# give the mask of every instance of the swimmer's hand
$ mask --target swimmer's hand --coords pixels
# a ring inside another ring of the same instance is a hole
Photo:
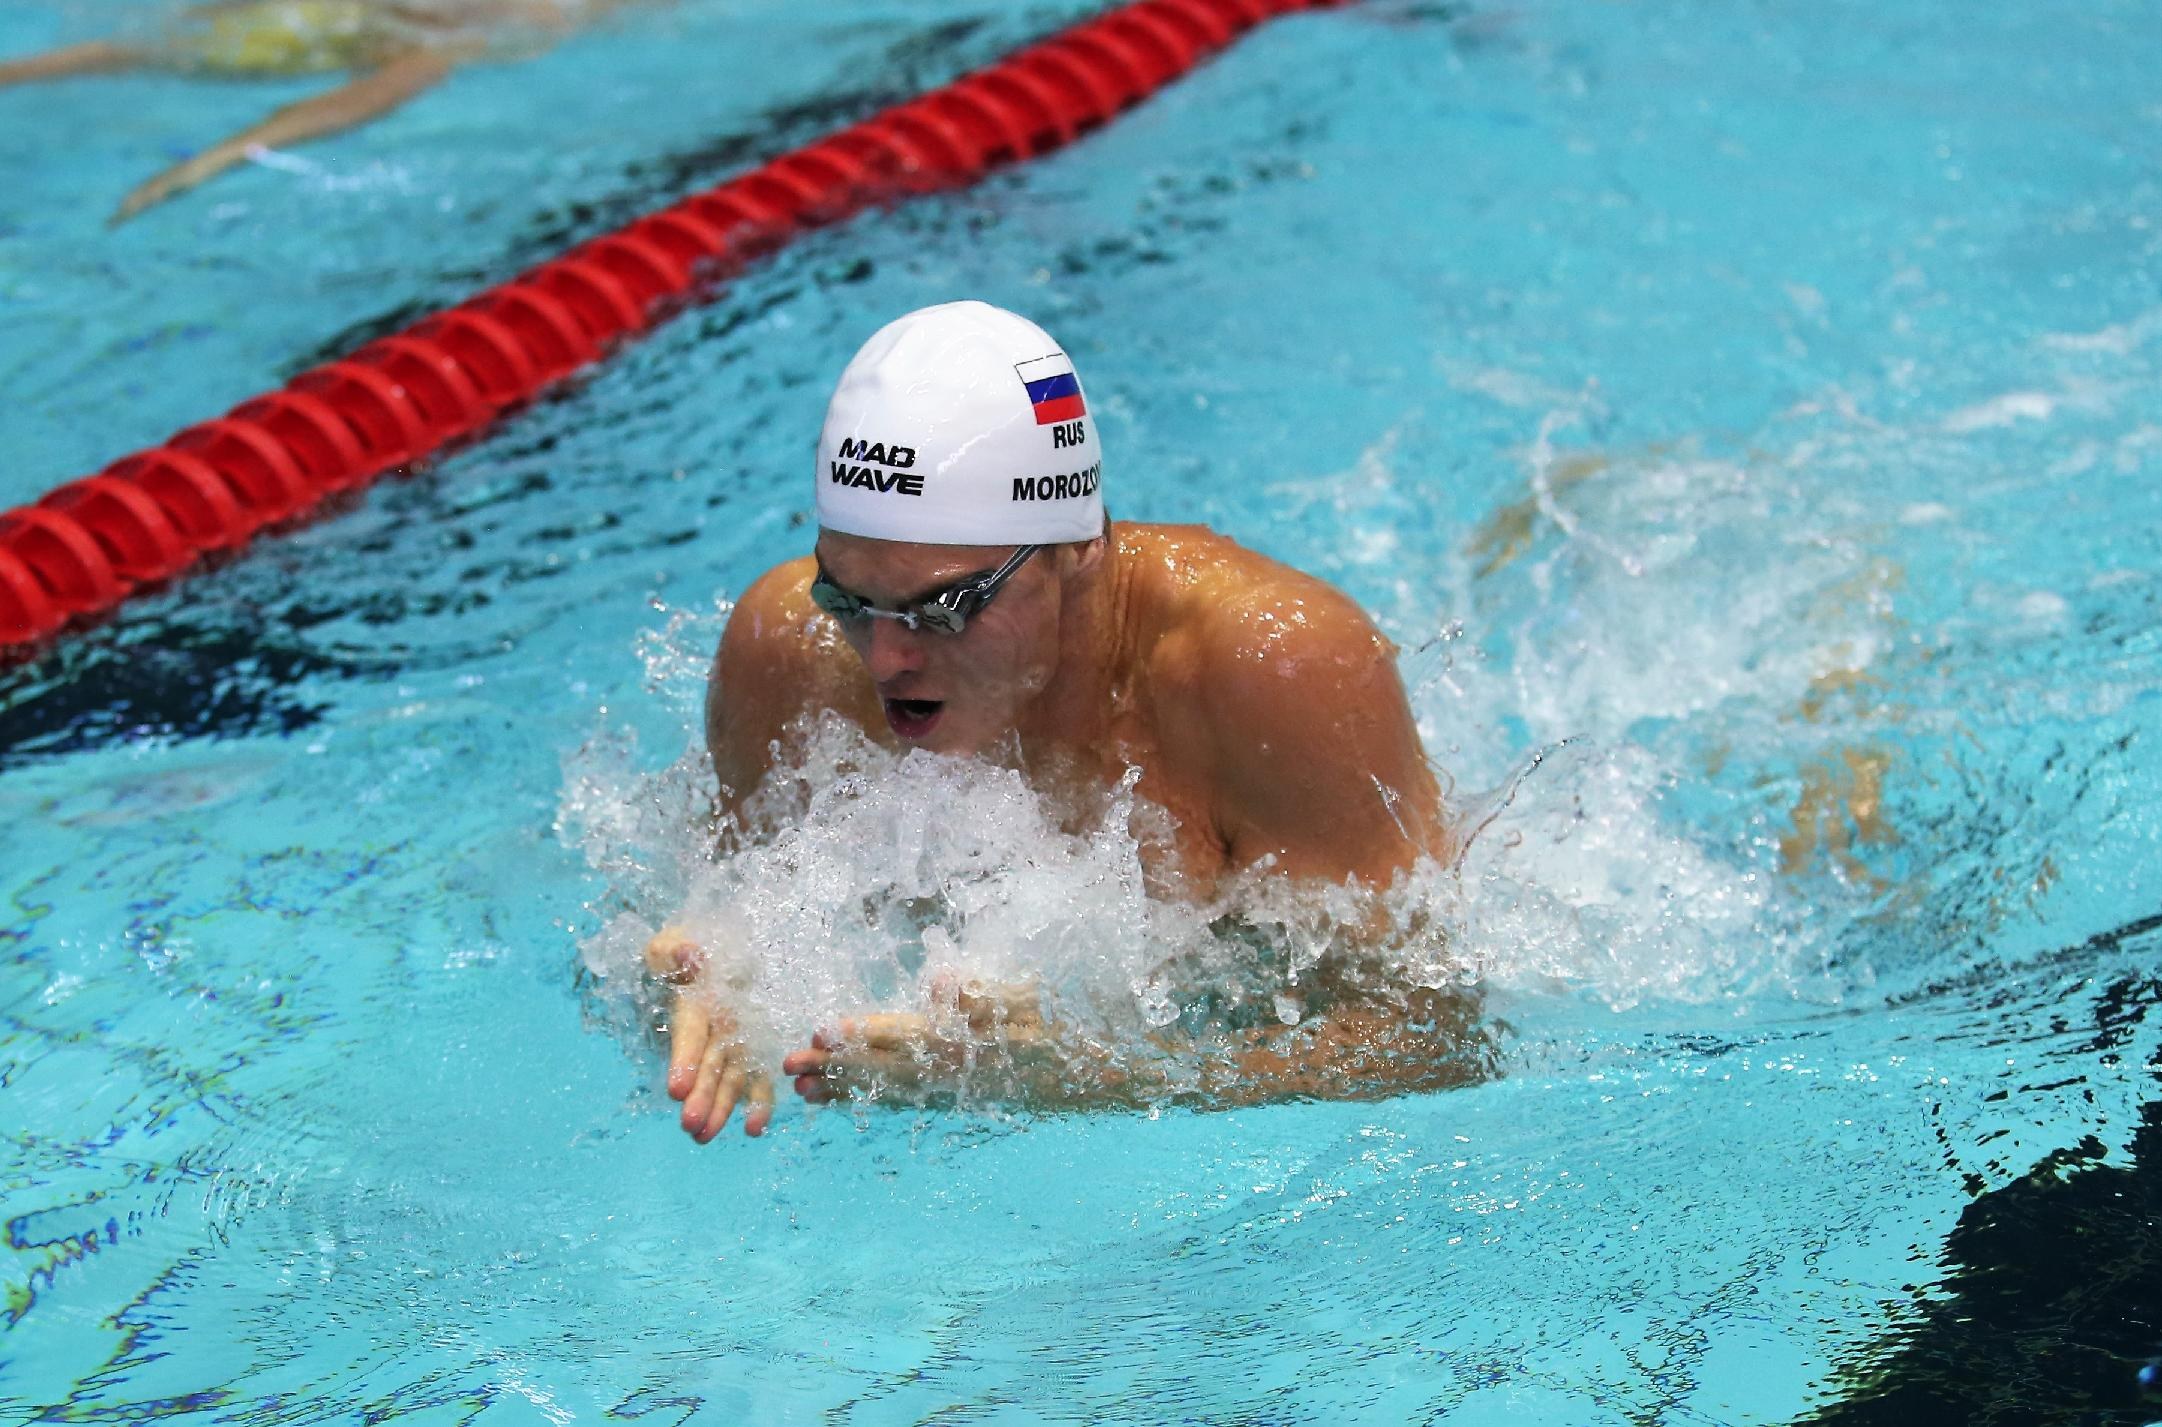
[[[747,1136],[761,1136],[772,1118],[774,1094],[770,1076],[752,1068],[734,1016],[716,1002],[705,982],[706,967],[698,946],[679,930],[666,927],[649,941],[644,954],[649,972],[675,988],[669,1017],[670,1059],[667,1086],[670,1097],[682,1103],[681,1127],[699,1143],[708,1143],[719,1134],[739,1104],[743,1107],[742,1125]]]
[[[929,1012],[866,1013],[817,1032],[808,1046],[787,1055],[781,1064],[801,1098],[815,1105],[853,1094],[909,1104],[950,1099],[966,1085],[987,1098],[1063,1106],[1095,1098],[1101,1076],[1088,1073],[1086,1058],[1064,1044],[1043,1018],[1035,984],[992,984],[946,979],[934,981]]]

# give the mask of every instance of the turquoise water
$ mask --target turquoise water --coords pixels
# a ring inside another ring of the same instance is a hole
[[[483,441],[163,595],[0,682],[5,1252],[0,1418],[223,1421],[1349,1421],[1757,1423],[1857,1412],[1859,1384],[1966,1383],[2011,1420],[2137,1421],[2128,1374],[2162,1339],[2154,1252],[2056,1210],[2084,1188],[2156,1201],[2157,942],[2162,244],[2162,19],[2146,5],[1378,4],[1275,23],[1113,127],[1024,171],[814,235]],[[828,384],[863,335],[908,307],[969,294],[1036,316],[1082,364],[1119,517],[1201,521],[1341,583],[1398,639],[1429,747],[1479,818],[1455,943],[1503,1030],[1496,1078],[1440,1096],[1152,1116],[784,1113],[766,1142],[684,1140],[603,928],[668,915],[682,887],[677,795],[718,602],[808,540],[807,452]],[[690,2],[627,13],[531,63],[475,69],[375,128],[245,170],[108,235],[103,217],[139,177],[312,87],[104,79],[0,95],[0,389],[8,399],[0,500],[19,501],[264,388],[317,356],[1087,12],[1088,7]],[[1797,800],[1880,769],[1883,836],[1782,862]],[[1989,1216],[2012,1216],[2083,1283],[1971,1308]],[[0,54],[93,36],[135,7],[37,4],[0,11]]]

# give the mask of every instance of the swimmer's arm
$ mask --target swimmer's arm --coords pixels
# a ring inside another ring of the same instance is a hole
[[[814,563],[807,558],[778,565],[747,589],[730,616],[713,665],[705,709],[706,738],[717,776],[722,837],[740,837],[742,807],[770,774],[787,726],[830,690],[842,661],[824,646],[823,620],[814,619],[806,592]],[[774,1099],[770,1071],[751,1062],[724,986],[716,984],[714,947],[702,947],[685,929],[670,925],[653,937],[645,951],[649,971],[673,988],[667,1020],[670,1049],[667,1092],[682,1104],[681,1127],[701,1144],[717,1136],[740,1105],[744,1132],[757,1137],[770,1121]]]
[[[1297,1100],[1363,1100],[1461,1087],[1487,1074],[1476,1025],[1476,999],[1470,995],[1415,988],[1403,996],[1383,1000],[1341,1001],[1296,1023],[1245,1032],[1227,1053],[1203,1053],[1198,1082],[1168,1080],[1163,1068],[1193,1055],[1160,1036],[1154,1042],[1168,1060],[1114,1059],[1087,1042],[1067,1041],[1057,1049],[1056,1072],[1026,1086],[1036,1107],[1075,1110],[1133,1108],[1155,1103],[1184,1103],[1200,1109],[1226,1109]]]
[[[1212,629],[1195,689],[1207,717],[1207,753],[1214,776],[1218,832],[1234,869],[1264,866],[1280,876],[1381,889],[1423,858],[1447,862],[1456,843],[1399,674],[1394,647],[1347,596],[1301,575],[1224,609]],[[1418,987],[1379,993],[1341,986],[1300,1022],[1247,1032],[1228,1056],[1213,1059],[1202,1098],[1224,1105],[1307,1098],[1364,1098],[1458,1085],[1478,1073],[1466,1053],[1475,1043],[1475,1001]],[[1377,909],[1369,926],[1348,926],[1339,953],[1354,955],[1378,946],[1396,932]]]
[[[184,192],[244,161],[253,149],[285,147],[339,132],[388,112],[442,80],[460,62],[472,54],[454,47],[416,49],[400,54],[334,90],[280,108],[267,119],[208,148],[144,182],[128,194],[109,221],[114,227],[150,207]]]
[[[0,88],[32,82],[68,78],[87,74],[125,72],[151,64],[155,56],[137,47],[109,41],[92,41],[67,46],[37,54],[0,62]]]
[[[1130,1108],[1161,1097],[1161,1084],[1118,1063],[1107,1050],[1042,1017],[1036,985],[949,982],[932,987],[933,1012],[872,1013],[848,1018],[815,1033],[808,1045],[790,1053],[781,1064],[802,1099],[815,1105],[851,1095],[902,1104],[945,1103],[965,1091],[976,1097],[1039,1110]]]
[[[1202,1097],[1207,1104],[1230,1107],[1299,1099],[1358,1100],[1453,1088],[1481,1079],[1487,1073],[1476,1025],[1476,1001],[1469,993],[1413,988],[1400,999],[1344,1001],[1295,1024],[1248,1032],[1232,1056],[1211,1064],[1203,1080]]]
[[[1128,1109],[1168,1102],[1222,1109],[1298,1099],[1367,1099],[1460,1086],[1486,1073],[1476,1029],[1477,1001],[1471,994],[1420,988],[1381,998],[1338,992],[1327,1009],[1293,1024],[1246,1032],[1234,1045],[1203,1051],[1199,1078],[1169,1076],[1171,1067],[1194,1062],[1196,1048],[1159,1035],[1152,1043],[1160,1055],[1122,1055],[1041,1017],[1033,985],[970,985],[948,993],[943,1014],[877,1013],[843,1020],[785,1058],[782,1067],[803,1099],[815,1104],[854,1094],[907,1104],[946,1100],[962,1092],[1044,1112]]]
[[[741,808],[771,772],[775,750],[788,722],[801,710],[786,695],[803,686],[800,641],[791,637],[788,613],[804,560],[777,566],[750,586],[730,614],[709,675],[704,714],[707,744],[716,775],[721,837],[739,837]],[[701,1145],[717,1136],[740,1104],[746,1135],[760,1136],[771,1119],[773,1096],[771,1074],[752,1064],[725,997],[711,984],[713,956],[686,929],[671,923],[648,942],[644,956],[651,975],[672,987],[666,1025],[670,1043],[666,1093],[681,1104],[681,1128]]]

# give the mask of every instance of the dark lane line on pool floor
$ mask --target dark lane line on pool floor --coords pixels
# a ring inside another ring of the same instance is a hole
[[[1895,1329],[1841,1373],[1853,1395],[1802,1420],[1813,1427],[1927,1427],[1931,1424],[1988,1424],[1992,1427],[2134,1427],[2162,1416],[2162,1405],[2142,1397],[2141,1370],[2162,1351],[2162,1098],[2145,1102],[2127,1165],[2102,1164],[2107,1148],[2093,1136],[2044,1157],[2026,1176],[1974,1199],[1946,1240],[1942,1289],[1916,1308],[1916,1322]],[[2148,1074],[2162,1081],[2162,1056],[2147,1065]]]

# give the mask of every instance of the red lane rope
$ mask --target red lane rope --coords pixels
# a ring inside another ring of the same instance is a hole
[[[243,546],[258,530],[305,515],[330,494],[366,485],[488,425],[502,409],[526,401],[649,325],[668,305],[783,245],[796,233],[908,195],[964,186],[998,164],[1026,160],[1069,143],[1151,94],[1262,20],[1339,0],[1137,0],[573,249],[467,301],[298,376],[285,385],[0,516],[0,650],[16,651],[115,607],[135,590],[176,577],[207,553]]]

